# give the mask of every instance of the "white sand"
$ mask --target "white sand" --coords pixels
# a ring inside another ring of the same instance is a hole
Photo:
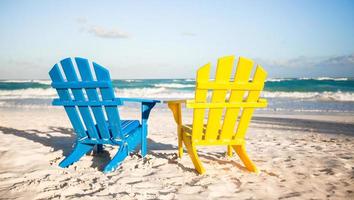
[[[68,168],[64,169],[58,167],[59,162],[70,152],[74,139],[71,127],[66,115],[62,109],[44,109],[0,109],[0,199],[147,199],[302,199],[354,199],[354,116],[340,115],[332,117],[327,115],[314,116],[269,116],[259,115],[255,117],[248,132],[248,153],[262,172],[258,175],[246,171],[237,156],[230,159],[225,158],[225,148],[200,148],[200,156],[207,171],[205,175],[197,175],[187,153],[181,160],[177,159],[176,152],[177,141],[175,127],[171,114],[165,111],[153,110],[149,124],[149,154],[144,160],[136,153],[127,158],[115,172],[106,175],[101,172],[102,168],[116,152],[116,147],[106,147],[107,152],[99,155],[88,155]],[[139,116],[126,111],[122,116],[129,117]]]

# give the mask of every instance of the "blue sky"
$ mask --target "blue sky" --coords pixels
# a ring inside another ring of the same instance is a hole
[[[0,0],[0,79],[48,79],[47,73],[51,66],[63,58],[76,56],[85,57],[109,68],[113,78],[185,78],[194,77],[197,68],[208,62],[216,63],[217,58],[226,55],[244,56],[255,60],[266,68],[270,77],[285,77],[354,76],[354,1],[346,0],[331,1],[329,0],[267,1],[110,1],[8,1]]]

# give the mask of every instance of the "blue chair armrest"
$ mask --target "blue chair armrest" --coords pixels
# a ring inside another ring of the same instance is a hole
[[[160,103],[162,101],[150,99],[136,98],[118,98],[123,102],[134,102],[141,103],[142,122],[144,125],[147,121],[151,110],[155,105],[156,103]]]
[[[131,102],[146,103],[160,103],[160,101],[158,100],[149,99],[135,98],[118,98],[121,99],[124,103],[124,101]]]

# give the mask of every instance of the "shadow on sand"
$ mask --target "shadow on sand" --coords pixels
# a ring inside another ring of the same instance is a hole
[[[73,129],[69,128],[57,127],[49,127],[49,131],[41,131],[32,129],[24,130],[20,130],[12,128],[4,127],[0,126],[0,130],[5,134],[10,134],[30,140],[34,142],[39,143],[45,146],[52,147],[55,151],[60,150],[64,150],[64,155],[68,155],[70,152],[75,141],[75,135]],[[158,142],[156,142],[148,137],[148,150],[175,150],[176,146],[169,144],[165,144]],[[61,133],[61,136],[57,136],[52,133]]]
[[[284,118],[270,117],[253,117],[252,120],[255,124],[273,125],[272,129],[283,130],[295,130],[307,132],[313,132],[329,134],[342,134],[350,136],[354,136],[354,124],[335,122],[320,121],[307,119]]]
[[[73,130],[69,128],[57,127],[49,127],[49,131],[41,131],[32,129],[26,130],[20,130],[12,128],[4,127],[0,127],[0,131],[2,131],[4,135],[5,134],[11,134],[16,136],[21,137],[34,142],[39,143],[45,146],[52,147],[54,151],[60,150],[64,150],[64,155],[68,155],[70,152],[72,148],[73,144],[75,140],[75,137],[72,131]],[[57,136],[52,133],[56,133],[57,132],[61,133],[61,136]]]
[[[20,130],[12,128],[6,127],[0,127],[0,131],[4,134],[9,134],[24,138],[33,142],[41,144],[45,146],[53,148],[53,152],[54,151],[62,150],[64,156],[68,156],[73,148],[76,138],[73,129],[69,128],[57,127],[49,127],[49,131],[41,131],[33,129],[24,130]],[[97,154],[93,152],[95,155],[92,160],[92,167],[102,170],[105,165],[111,160],[111,155],[106,151],[101,152],[103,153]],[[173,145],[160,143],[148,138],[148,149],[150,154],[152,150],[174,150],[178,148]],[[55,133],[62,133],[59,135]]]
[[[328,122],[304,119],[294,119],[270,117],[254,117],[252,120],[256,126],[263,125],[272,125],[271,129],[284,130],[294,130],[306,132],[315,132],[329,134],[342,134],[350,136],[354,136],[354,124],[343,123],[339,122]],[[65,157],[70,153],[75,142],[75,135],[72,128],[56,127],[49,127],[49,131],[41,131],[32,129],[26,130],[20,130],[12,128],[0,126],[0,131],[4,134],[9,134],[24,138],[51,148],[55,151],[62,150]],[[161,151],[166,150],[177,150],[176,146],[169,144],[160,143],[148,138],[148,146],[149,154],[161,158],[167,159],[171,163],[175,163],[184,170],[189,171],[194,171],[193,169],[187,168],[177,162],[176,153],[166,152],[152,152],[155,150]],[[111,159],[110,155],[106,150],[103,153],[93,156],[92,162],[92,167],[102,170],[105,164]],[[228,161],[220,161],[213,155],[200,154],[201,157],[220,162],[230,162]],[[244,170],[244,167],[236,163],[235,165],[240,169]]]

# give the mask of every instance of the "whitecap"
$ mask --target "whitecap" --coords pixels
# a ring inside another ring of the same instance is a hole
[[[350,92],[343,92],[339,91],[335,92],[272,92],[266,91],[262,93],[265,98],[287,98],[296,99],[320,101],[354,101],[354,93]]]
[[[154,84],[154,87],[170,88],[188,88],[195,87],[195,85],[191,84],[181,84],[173,83],[170,83],[166,84]]]

